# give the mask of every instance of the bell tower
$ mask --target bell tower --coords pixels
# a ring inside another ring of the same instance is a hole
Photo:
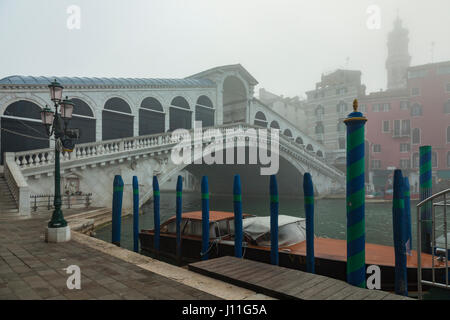
[[[398,15],[394,23],[394,29],[389,33],[387,47],[388,45],[388,57],[386,61],[387,77],[388,82],[387,85],[388,90],[393,89],[405,88],[407,79],[407,70],[410,65],[411,59],[408,48],[409,42],[409,31],[402,26],[402,22]]]

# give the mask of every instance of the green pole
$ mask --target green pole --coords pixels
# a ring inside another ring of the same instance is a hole
[[[63,213],[61,209],[62,202],[61,199],[60,174],[60,153],[56,143],[55,148],[55,180],[54,178],[55,184],[54,209],[51,220],[48,224],[48,228],[57,228],[66,227],[67,223],[63,216]]]
[[[420,156],[420,202],[426,199],[432,195],[432,146],[421,146],[419,150]],[[431,202],[422,207],[421,212],[421,236],[421,248],[422,252],[431,254]]]

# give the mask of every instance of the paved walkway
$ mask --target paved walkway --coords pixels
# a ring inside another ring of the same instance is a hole
[[[215,296],[144,269],[74,240],[66,243],[52,244],[44,242],[44,231],[48,217],[40,217],[27,220],[0,221],[0,300],[11,299],[184,299],[188,300],[201,299],[220,299]],[[64,269],[70,265],[78,265],[81,270],[81,290],[68,290],[66,283],[69,276]]]

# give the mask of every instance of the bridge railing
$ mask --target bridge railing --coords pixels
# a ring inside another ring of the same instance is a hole
[[[29,187],[21,172],[21,168],[15,163],[14,153],[6,152],[4,160],[4,176],[8,187],[11,193],[19,211],[19,215],[30,215],[30,208],[28,199],[30,192]]]

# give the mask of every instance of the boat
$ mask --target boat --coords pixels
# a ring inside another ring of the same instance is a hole
[[[139,235],[142,253],[161,256],[180,264],[193,262],[201,260],[202,234],[202,211],[182,213],[181,231],[181,257],[176,256],[176,230],[175,217],[171,217],[160,226],[160,251],[154,252],[154,230],[141,230]],[[278,220],[279,250],[279,266],[306,271],[306,224],[305,219],[291,216],[280,215]],[[258,217],[248,214],[243,214],[243,258],[266,263],[270,263],[270,217]],[[346,240],[317,237],[314,240],[315,260],[315,273],[346,281],[346,256],[347,244]],[[234,256],[234,216],[233,212],[210,211],[209,219],[210,241],[208,252],[209,259],[224,256]],[[394,248],[389,246],[366,243],[366,266],[375,265],[380,266],[381,276],[381,290],[394,291],[395,267],[395,261]],[[417,251],[411,250],[410,255],[407,255],[408,291],[417,291]],[[430,254],[422,253],[421,257],[423,270],[422,277],[425,281],[431,279],[432,265],[432,258]],[[445,279],[445,263],[435,257],[435,271],[436,279]]]

